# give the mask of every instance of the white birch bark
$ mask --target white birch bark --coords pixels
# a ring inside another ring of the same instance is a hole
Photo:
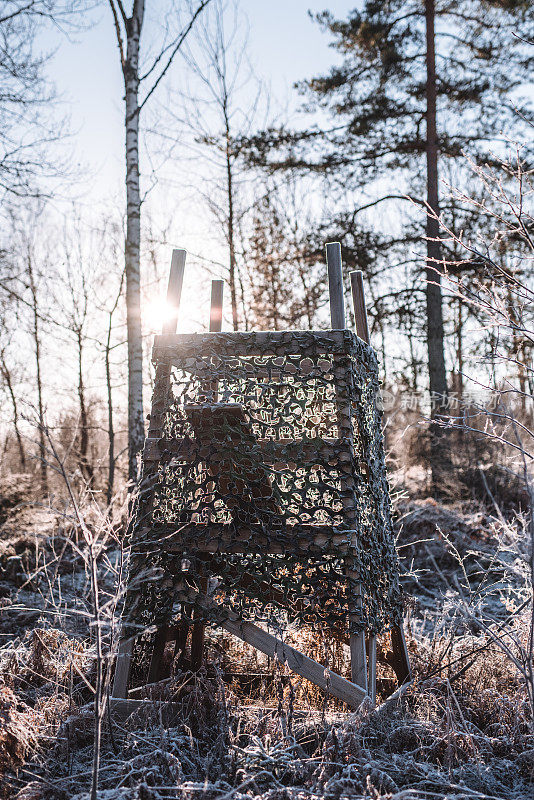
[[[137,469],[138,455],[143,447],[144,435],[142,330],[141,320],[140,229],[141,204],[139,174],[139,47],[144,15],[144,0],[136,0],[127,26],[126,55],[123,69],[125,92],[126,195],[126,232],[125,255],[127,321],[128,357],[128,432],[129,480],[137,480]]]
[[[198,17],[210,0],[199,0],[187,23],[177,34],[171,43],[162,43],[162,49],[153,60],[151,67],[144,70],[144,77],[139,77],[140,41],[144,22],[145,0],[133,0],[131,17],[127,14],[123,0],[108,0],[112,16],[122,67],[125,96],[126,207],[126,226],[125,259],[128,356],[128,464],[129,480],[136,482],[138,475],[138,458],[144,442],[143,384],[142,328],[141,319],[141,276],[140,272],[141,204],[139,170],[139,119],[141,111],[168,72],[175,57]],[[152,85],[144,94],[144,100],[139,101],[140,83],[151,75]]]

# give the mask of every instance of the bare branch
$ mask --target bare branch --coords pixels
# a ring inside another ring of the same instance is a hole
[[[117,41],[120,56],[121,64],[123,71],[125,67],[125,59],[124,46],[122,34],[115,4],[115,0],[108,0],[111,10],[113,17],[114,25]],[[124,16],[124,12],[120,0],[117,0],[122,11]]]
[[[202,0],[194,13],[189,22],[178,38],[165,65],[156,80],[139,106],[138,113],[140,112],[154,92],[170,68],[174,58],[191,30],[196,20],[203,10],[212,0]],[[153,72],[151,67],[147,74]]]

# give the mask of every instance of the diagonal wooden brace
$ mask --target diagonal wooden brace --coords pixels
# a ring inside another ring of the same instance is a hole
[[[269,633],[253,623],[241,620],[238,615],[228,611],[229,618],[220,624],[224,629],[271,658],[277,657],[280,662],[287,665],[290,669],[332,695],[354,708],[358,708],[367,695],[367,691],[362,687],[331,671],[285,642]]]

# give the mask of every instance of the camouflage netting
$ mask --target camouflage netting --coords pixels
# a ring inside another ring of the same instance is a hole
[[[133,534],[125,622],[131,632],[170,620],[176,615],[219,622],[229,608],[248,619],[263,619],[279,626],[296,621],[354,632],[367,628],[377,633],[401,617],[401,601],[397,559],[392,532],[379,411],[377,407],[378,369],[374,351],[349,330],[324,332],[220,333],[157,337],[154,349],[156,377],[149,434],[145,448],[144,473]]]

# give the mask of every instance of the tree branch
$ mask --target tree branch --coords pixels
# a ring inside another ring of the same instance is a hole
[[[113,16],[114,24],[120,56],[121,66],[124,72],[125,60],[123,39],[120,27],[120,22],[117,13],[117,11],[114,0],[108,0]],[[117,0],[120,9],[124,20],[124,10],[119,0]]]
[[[33,8],[35,4],[35,0],[31,0],[27,5],[17,9],[11,13],[4,16],[5,17],[0,17],[0,24],[4,23],[21,15],[29,11]]]
[[[125,28],[127,28],[129,21],[129,20],[126,14],[122,0],[115,0],[119,9]],[[136,9],[136,3],[134,3],[134,9],[132,14],[132,18],[134,16]]]
[[[192,28],[196,20],[204,8],[208,5],[211,0],[201,0],[200,4],[187,25],[178,38],[165,66],[149,91],[139,106],[137,114],[139,113],[145,105],[169,69],[173,61],[175,56]],[[152,70],[151,68],[147,74],[149,74]]]

